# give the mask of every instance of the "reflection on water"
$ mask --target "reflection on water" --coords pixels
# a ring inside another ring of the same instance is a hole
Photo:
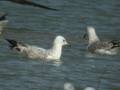
[[[63,63],[61,60],[55,60],[57,61],[53,61],[53,65],[58,67],[59,66]]]

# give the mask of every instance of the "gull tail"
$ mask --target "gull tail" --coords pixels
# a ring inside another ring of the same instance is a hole
[[[4,14],[0,16],[0,21],[6,20],[7,13],[4,13]]]
[[[9,44],[10,49],[15,49],[20,52],[22,52],[25,47],[26,49],[27,45],[20,42],[18,42],[14,40],[10,39],[6,39],[6,41],[8,41],[10,45]]]
[[[113,45],[112,49],[113,48],[120,47],[120,41],[118,40],[113,40],[111,42]]]
[[[14,40],[8,39],[5,40],[7,41],[11,44],[8,46],[12,49],[18,46],[18,42]]]

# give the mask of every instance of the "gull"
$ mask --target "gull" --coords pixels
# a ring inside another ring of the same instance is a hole
[[[31,1],[32,0],[0,0],[3,1],[8,1],[19,4],[24,5],[28,5],[32,6],[46,9],[51,10],[56,10],[57,12],[57,9],[51,8],[47,6],[39,4],[36,3]]]
[[[69,83],[65,83],[64,86],[64,90],[75,90],[74,86],[72,85],[74,84],[72,84],[68,82]]]
[[[88,33],[84,35],[84,37],[85,39],[87,35],[88,37],[88,47],[87,48],[89,52],[93,53],[102,54],[111,55],[115,55],[119,52],[120,46],[120,41],[118,40],[105,41],[101,41],[97,35],[95,31],[95,28],[91,26],[88,26],[86,32]]]
[[[7,14],[5,13],[0,13],[0,34],[1,34],[8,21],[6,18]]]
[[[14,41],[16,40],[6,39],[10,44],[10,48],[13,50],[15,50],[20,53],[25,55],[29,58],[34,59],[47,59],[51,60],[51,59],[55,60],[59,60],[61,57],[62,51],[62,47],[65,45],[69,45],[64,37],[60,35],[58,35],[54,40],[52,48],[49,49],[45,49],[37,46],[26,44],[20,42]]]
[[[92,87],[87,87],[83,90],[96,90]]]
[[[68,82],[64,84],[64,90],[75,90],[75,88],[73,84]],[[91,87],[87,87],[83,90],[95,90],[95,88]]]

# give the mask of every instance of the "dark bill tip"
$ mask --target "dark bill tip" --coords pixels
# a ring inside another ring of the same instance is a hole
[[[67,44],[67,47],[71,47],[71,44]]]
[[[85,40],[88,40],[88,35],[85,33],[82,38]]]

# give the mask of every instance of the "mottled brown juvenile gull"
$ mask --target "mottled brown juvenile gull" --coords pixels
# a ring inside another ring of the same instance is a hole
[[[106,41],[101,41],[98,37],[95,31],[95,28],[90,26],[89,27],[88,25],[87,29],[86,33],[87,31],[88,41],[88,48],[87,46],[88,51],[90,51],[92,53],[105,54],[110,55],[114,55],[118,53],[120,48],[120,41],[116,40]]]
[[[56,59],[54,60],[59,59],[60,59],[62,52],[62,46],[67,45],[68,45],[68,44],[65,38],[64,37],[59,35],[59,36],[56,37],[53,43],[53,44],[52,48],[48,49],[41,48],[37,46],[30,45],[21,43],[14,40],[6,39],[10,44],[10,48],[16,50],[18,52],[23,54],[32,59],[54,59],[52,60]]]

